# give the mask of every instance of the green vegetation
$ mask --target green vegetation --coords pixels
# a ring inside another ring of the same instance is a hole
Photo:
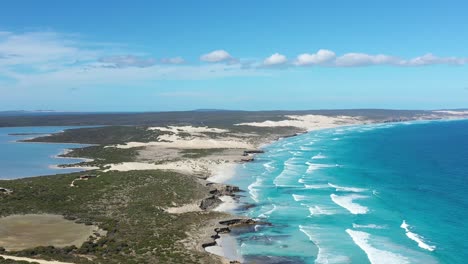
[[[101,125],[118,126],[127,125],[150,126],[184,125],[207,126],[217,127],[246,122],[261,122],[267,120],[283,120],[285,115],[297,115],[312,114],[332,116],[340,115],[357,116],[365,116],[373,120],[381,120],[404,117],[414,117],[418,115],[429,114],[431,111],[402,110],[367,109],[345,109],[341,110],[315,110],[293,111],[224,111],[220,110],[204,111],[157,112],[143,113],[79,113],[67,114],[55,113],[43,116],[27,115],[0,116],[0,127],[15,126],[82,126]]]
[[[182,157],[187,158],[192,158],[192,159],[205,157],[211,155],[218,153],[220,153],[228,149],[224,149],[220,148],[221,149],[186,149],[181,151]]]
[[[0,257],[0,264],[39,264],[36,262],[18,261],[7,259],[6,259],[2,257]]]
[[[47,136],[39,137],[24,141],[33,142],[47,142],[70,143],[97,144],[121,144],[126,142],[137,141],[142,142],[157,141],[157,137],[166,132],[150,131],[145,127],[135,126],[105,126],[103,127],[97,127],[73,129],[66,130],[62,133],[58,133]]]
[[[186,232],[198,226],[203,226],[205,222],[221,215],[214,212],[197,212],[174,215],[166,213],[163,208],[189,203],[204,197],[208,190],[192,177],[175,173],[155,171],[132,171],[128,172],[96,172],[99,177],[84,181],[75,181],[76,187],[70,187],[70,182],[81,174],[77,173],[2,181],[2,187],[14,190],[11,195],[0,196],[0,216],[15,214],[40,213],[57,214],[63,215],[78,222],[97,225],[108,232],[106,236],[85,243],[78,248],[70,247],[60,249],[45,245],[37,248],[9,253],[17,256],[47,258],[77,263],[217,263],[209,256],[196,251],[188,250],[180,241],[187,238]]]
[[[81,148],[76,148],[69,152],[60,156],[71,158],[84,158],[93,159],[93,161],[87,162],[82,162],[78,164],[81,166],[89,166],[102,167],[106,164],[128,162],[134,161],[136,156],[138,155],[138,151],[142,148],[133,148],[125,149],[112,147],[100,146],[92,146]],[[60,165],[63,167],[71,167],[77,164],[67,164],[65,165]]]

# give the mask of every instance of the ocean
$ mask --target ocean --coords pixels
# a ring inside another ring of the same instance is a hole
[[[78,128],[76,127],[6,127],[0,129],[0,179],[11,179],[38,176],[81,171],[83,169],[75,168],[57,169],[53,167],[60,164],[78,163],[83,159],[63,158],[56,157],[67,149],[87,146],[82,144],[41,143],[25,143],[16,141],[28,138],[59,132],[65,129]],[[10,135],[13,134],[28,134],[32,135]]]
[[[295,137],[283,139],[265,147],[265,153],[257,155],[254,162],[244,164],[238,168],[236,176],[228,181],[246,191],[240,201],[241,205],[235,213],[270,222],[273,226],[256,226],[247,232],[234,233],[239,246],[239,250],[246,262],[271,263],[436,263],[464,264],[468,259],[468,226],[465,222],[468,218],[468,120],[453,121],[425,121],[344,127],[313,132]]]

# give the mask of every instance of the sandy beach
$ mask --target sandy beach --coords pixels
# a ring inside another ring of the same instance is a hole
[[[246,134],[235,137],[229,134],[229,130],[225,129],[206,127],[180,126],[170,126],[168,127],[151,127],[147,130],[156,131],[163,131],[172,133],[158,136],[158,141],[148,142],[130,142],[112,146],[118,148],[125,148],[144,147],[136,162],[127,162],[116,164],[110,164],[106,171],[155,170],[169,170],[200,177],[214,183],[223,183],[235,176],[236,165],[254,158],[252,154],[245,156],[244,151],[256,149],[266,144],[271,143],[271,139],[251,140],[253,134]],[[303,132],[337,127],[347,125],[353,125],[363,123],[362,118],[343,116],[333,117],[317,115],[306,115],[302,116],[287,116],[286,120],[245,123],[239,123],[234,126],[260,127],[294,127],[297,132]],[[222,234],[216,241],[215,245],[204,248],[208,252],[223,257],[230,261],[242,261],[242,257],[238,254],[237,243],[235,239],[227,234]],[[229,212],[236,208],[237,202],[229,195],[219,196],[222,203],[211,210],[221,212]],[[183,158],[180,153],[189,149],[196,150],[204,149],[216,151],[215,153],[199,158]],[[196,204],[188,204],[165,209],[168,213],[178,214],[202,210]],[[206,133],[216,134],[215,139],[209,137]],[[214,230],[218,225],[214,225],[207,230]],[[156,153],[164,153],[161,157]]]

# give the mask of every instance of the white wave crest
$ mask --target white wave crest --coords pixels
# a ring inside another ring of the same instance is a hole
[[[375,248],[369,244],[370,234],[361,231],[357,231],[349,229],[345,230],[351,237],[355,244],[361,248],[366,254],[371,264],[408,264],[411,262],[407,258],[401,255],[391,252]]]
[[[315,185],[313,184],[309,185],[311,184],[306,184],[303,186],[307,189],[327,189],[330,187],[326,184],[315,184]]]
[[[257,177],[255,182],[254,182],[248,186],[249,193],[251,197],[255,202],[259,202],[258,197],[258,187],[262,184],[262,180],[258,177]]]
[[[425,249],[429,251],[433,251],[437,248],[435,246],[431,246],[425,243],[425,242],[421,236],[417,234],[410,231],[410,227],[406,222],[404,219],[403,222],[400,227],[404,229],[408,238],[409,238],[417,243],[419,247]]]
[[[268,218],[270,214],[271,215],[275,210],[276,212],[277,206],[274,204],[272,204],[272,209],[269,210],[264,213],[260,214],[259,217],[264,218]]]
[[[349,263],[349,258],[346,256],[338,255],[331,249],[326,247],[327,243],[320,238],[320,236],[316,235],[319,231],[317,227],[304,226],[300,225],[299,230],[306,235],[309,239],[311,241],[317,246],[318,250],[317,257],[315,261],[316,264],[332,264],[345,263]]]
[[[350,192],[363,192],[368,190],[363,188],[349,187],[345,187],[336,185],[329,183],[328,184],[331,188],[335,188],[337,190],[335,191]]]
[[[273,162],[266,162],[268,163],[264,163],[263,165],[267,171],[272,172],[276,169],[274,168],[276,167],[272,166]]]
[[[365,214],[368,212],[368,208],[364,206],[358,204],[354,202],[354,200],[368,198],[368,196],[359,195],[355,194],[340,196],[333,194],[330,195],[330,196],[333,202],[349,211],[350,213],[355,214]]]
[[[323,168],[332,167],[338,166],[339,165],[322,164],[313,163],[309,162],[306,162],[306,163],[308,166],[306,173],[311,173],[316,170]]]
[[[308,197],[304,195],[302,195],[292,194],[293,199],[298,202],[301,201],[308,200]]]
[[[353,223],[353,225],[352,223],[353,228],[358,229],[358,228],[375,229],[386,229],[387,227],[385,226],[373,224],[363,225],[361,225]]]
[[[324,215],[333,215],[337,213],[335,210],[328,208],[320,207],[316,205],[314,206],[309,207],[309,210],[311,214],[311,216]]]
[[[274,179],[273,183],[278,187],[286,187],[290,186],[295,187],[299,187],[291,183],[291,179],[297,182],[296,178],[300,176],[302,171],[303,173],[304,165],[301,163],[297,163],[297,158],[293,157],[284,162],[284,168],[282,172]]]
[[[320,153],[316,155],[311,158],[312,159],[323,159],[328,158],[326,156],[321,154],[322,153]]]

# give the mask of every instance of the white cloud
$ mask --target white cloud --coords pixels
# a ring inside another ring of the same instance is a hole
[[[233,59],[233,58],[227,51],[223,50],[216,50],[209,53],[205,54],[200,57],[200,60],[206,62],[220,62],[227,61]]]
[[[399,64],[405,66],[422,66],[434,64],[439,64],[458,65],[462,65],[468,63],[468,58],[446,57],[438,57],[430,53],[429,53],[422,56],[413,58],[413,59],[401,61]]]
[[[180,57],[165,58],[161,59],[161,62],[164,64],[181,64],[185,63],[185,61],[182,57],[178,56]]]
[[[263,65],[267,67],[272,66],[284,65],[288,61],[286,56],[283,55],[278,53],[275,53],[268,57],[263,61]]]
[[[342,67],[368,66],[373,65],[393,64],[396,65],[399,63],[400,59],[396,57],[381,54],[375,55],[371,55],[363,53],[347,53],[335,59],[335,66]]]
[[[362,53],[347,53],[335,59],[334,65],[338,67],[352,67],[365,66],[380,65],[403,66],[414,67],[421,66],[441,64],[450,65],[463,65],[468,63],[468,58],[448,57],[438,57],[432,54],[427,54],[406,60],[395,56],[384,55],[384,54],[373,55]]]
[[[315,53],[311,54],[305,53],[298,55],[294,64],[298,66],[319,65],[328,63],[336,58],[336,54],[332,51],[324,49],[320,49]]]
[[[132,55],[120,55],[118,56],[107,56],[101,58],[97,61],[108,64],[105,66],[112,67],[120,68],[131,67],[149,67],[155,64],[156,60],[152,58],[145,58]]]
[[[61,64],[72,63],[77,60],[87,60],[92,59],[96,55],[93,51],[81,48],[75,40],[71,37],[63,36],[53,32],[34,32],[30,33],[14,34],[12,33],[0,35],[0,54],[3,58],[0,62],[0,66],[17,65],[26,65],[30,67]]]

